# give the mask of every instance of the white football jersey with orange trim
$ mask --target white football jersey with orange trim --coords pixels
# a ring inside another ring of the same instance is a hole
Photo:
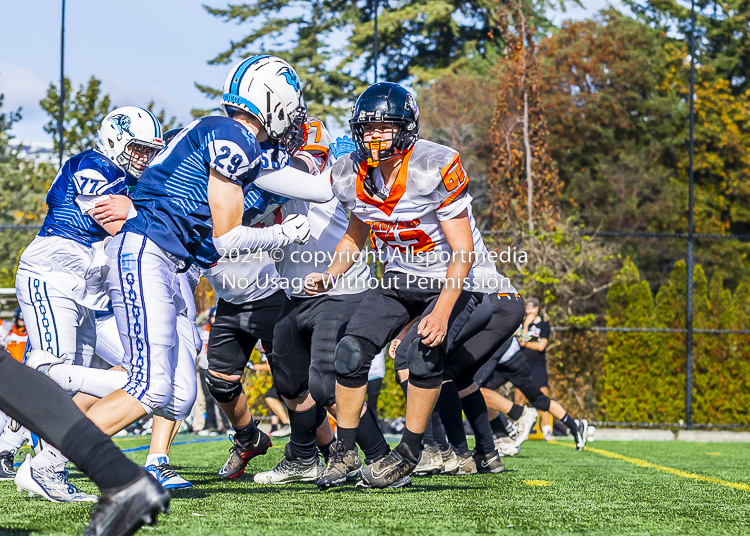
[[[375,239],[388,247],[386,271],[402,272],[420,277],[445,278],[452,254],[440,222],[454,218],[467,210],[474,242],[474,263],[467,279],[466,288],[483,292],[515,292],[509,281],[498,274],[473,218],[471,206],[472,199],[467,190],[468,178],[462,166],[459,154],[451,148],[424,140],[418,140],[405,156],[397,178],[389,191],[385,189],[379,168],[370,166],[354,152],[340,158],[333,166],[331,178],[334,193],[344,207],[370,226]]]

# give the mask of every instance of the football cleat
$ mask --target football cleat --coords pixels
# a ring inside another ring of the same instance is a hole
[[[230,456],[218,473],[219,477],[234,479],[243,473],[248,462],[253,458],[260,455],[264,455],[272,445],[270,437],[258,429],[258,438],[253,442],[249,442],[244,445],[240,444],[233,436],[232,439],[234,444],[229,450]]]
[[[144,468],[148,473],[156,479],[163,488],[168,490],[189,489],[193,487],[192,483],[179,476],[168,464],[167,458],[163,457],[159,457],[156,464],[150,465]]]
[[[46,375],[48,374],[49,368],[55,365],[66,363],[64,358],[57,357],[47,351],[41,350],[31,350],[26,357],[25,364],[31,368],[36,370]]]
[[[456,453],[457,458],[459,463],[458,468],[454,474],[459,475],[469,475],[477,473],[477,468],[473,457],[471,452],[467,451],[466,453]]]
[[[0,480],[11,480],[15,478],[16,472],[13,467],[13,464],[15,456],[15,449],[10,451],[6,451],[0,452]]]
[[[494,440],[495,447],[501,456],[508,456],[508,457],[516,455],[520,451],[520,447],[516,447],[514,440],[506,436],[502,436],[504,437],[499,437]]]
[[[285,425],[270,433],[271,437],[287,437],[291,435],[291,427],[288,425]]]
[[[459,461],[454,448],[452,446],[447,449],[439,451],[443,460],[443,465],[442,474],[454,474],[458,470],[459,466]]]
[[[529,407],[525,407],[521,416],[517,421],[518,429],[518,434],[514,441],[515,446],[519,447],[527,440],[532,429],[537,420],[538,412],[535,408]]]
[[[588,437],[588,427],[589,429],[588,421],[584,419],[580,420],[576,420],[577,427],[577,431],[574,435],[576,450],[583,450],[587,441]]]
[[[505,428],[508,435],[511,439],[515,439],[518,435],[519,431],[516,422],[510,419],[506,419],[505,423]]]
[[[443,458],[438,447],[431,445],[425,445],[420,456],[418,464],[414,471],[415,475],[429,475],[441,473],[443,469]]]
[[[84,529],[84,536],[129,536],[133,534],[143,525],[154,525],[159,514],[168,512],[170,496],[149,473],[145,473],[133,483],[113,493],[103,493],[101,498],[91,515],[90,524]]]
[[[411,481],[410,475],[418,465],[416,461],[411,461],[415,458],[406,444],[400,443],[386,456],[380,460],[362,468],[360,474],[361,480],[356,487],[365,488],[398,488],[410,485]]]
[[[35,469],[30,466],[31,458],[28,454],[19,468],[13,481],[20,492],[28,492],[30,497],[37,495],[52,502],[97,502],[97,497],[86,493],[82,491],[68,481],[68,471],[55,472],[52,468]]]
[[[282,484],[298,482],[316,482],[322,477],[326,467],[318,455],[308,459],[294,458],[291,454],[291,444],[288,442],[285,448],[284,458],[271,470],[254,475],[254,482],[261,484]]]
[[[487,454],[475,454],[473,458],[474,458],[476,469],[478,473],[500,473],[504,471],[504,468],[500,456],[497,451]]]
[[[349,479],[357,476],[362,468],[362,462],[356,449],[347,451],[341,439],[332,443],[329,448],[330,455],[328,463],[323,474],[317,482],[319,489],[326,490],[332,487],[341,486]]]

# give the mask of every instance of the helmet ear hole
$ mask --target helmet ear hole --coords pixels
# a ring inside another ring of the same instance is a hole
[[[108,139],[108,141],[110,148],[114,148],[114,142],[110,139]]]

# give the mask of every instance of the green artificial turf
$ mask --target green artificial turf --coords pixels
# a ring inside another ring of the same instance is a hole
[[[172,515],[160,516],[157,528],[143,528],[140,534],[192,536],[197,534],[258,535],[294,534],[299,536],[352,534],[363,535],[398,534],[423,535],[506,534],[750,534],[750,491],[734,489],[714,482],[699,481],[606,457],[594,451],[575,452],[569,441],[556,444],[528,441],[518,456],[505,460],[506,473],[495,475],[417,477],[409,489],[360,491],[348,486],[321,493],[312,483],[276,487],[251,483],[249,476],[233,483],[217,479],[216,472],[228,456],[229,440],[174,445],[170,462],[180,467],[179,473],[195,483],[194,490],[173,492]],[[654,464],[725,481],[750,485],[750,447],[742,444],[697,444],[674,442],[597,442],[589,446]],[[10,481],[0,482],[0,534],[81,534],[88,517],[88,505],[52,503],[18,493]],[[269,469],[281,459],[281,449],[273,448],[267,455],[250,462],[248,473]],[[124,450],[147,444],[146,439],[125,439],[117,442]],[[72,480],[87,492],[96,493],[95,487],[75,472]],[[145,462],[146,451],[129,453],[136,462]],[[178,436],[177,442],[197,440],[194,436]]]

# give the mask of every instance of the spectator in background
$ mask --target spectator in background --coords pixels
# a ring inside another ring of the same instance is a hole
[[[522,327],[522,335],[520,339],[520,344],[529,364],[534,382],[544,395],[549,396],[548,369],[547,371],[546,351],[550,335],[550,324],[539,316],[539,300],[535,298],[527,298],[525,305],[525,311],[526,315]],[[554,440],[549,412],[540,412],[540,416],[543,435],[546,440]],[[522,406],[526,404],[526,398],[519,389],[515,389],[515,403]]]
[[[25,327],[25,323],[23,317],[20,307],[16,307],[14,314],[14,322],[9,332],[2,337],[2,344],[16,361],[23,362],[24,355],[28,339],[28,334]]]
[[[200,331],[202,343],[198,361],[198,371],[201,388],[205,401],[205,425],[198,435],[207,435],[218,432],[223,433],[229,428],[230,424],[223,412],[218,406],[210,393],[206,384],[206,376],[208,368],[207,351],[208,342],[211,326],[214,322],[216,317],[216,307],[212,307],[209,311],[208,318],[203,330]],[[217,412],[221,422],[220,426],[217,420]]]

